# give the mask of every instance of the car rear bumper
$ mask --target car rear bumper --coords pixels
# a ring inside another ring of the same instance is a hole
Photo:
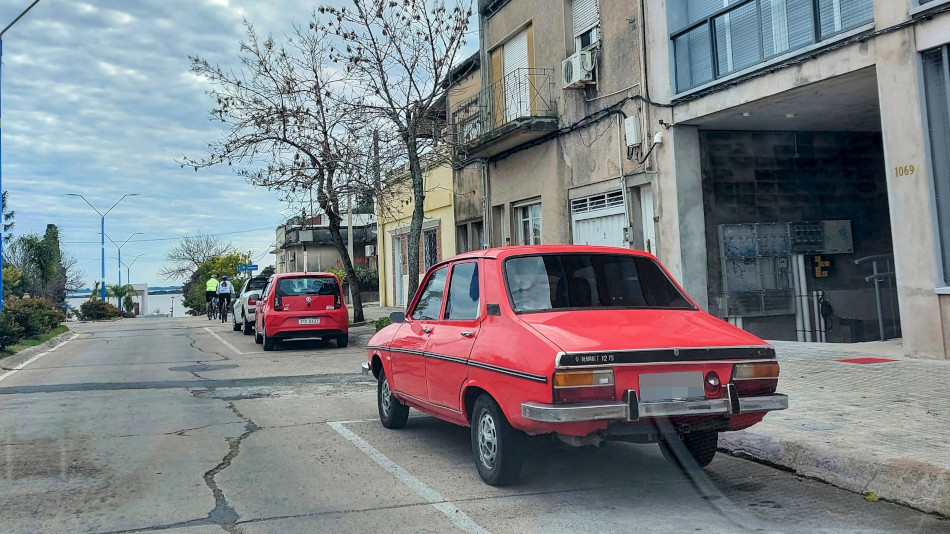
[[[309,330],[277,331],[272,336],[269,332],[267,337],[272,337],[276,339],[296,339],[315,338],[337,336],[344,334],[344,331],[337,329],[307,329]]]
[[[557,423],[564,423],[609,420],[634,421],[649,418],[688,416],[729,415],[744,413],[757,413],[788,409],[788,399],[786,395],[778,394],[748,397],[738,397],[734,394],[729,398],[690,401],[686,400],[680,401],[641,403],[633,396],[634,402],[606,402],[563,404],[546,404],[534,402],[524,402],[521,406],[522,415],[525,419],[542,422]]]

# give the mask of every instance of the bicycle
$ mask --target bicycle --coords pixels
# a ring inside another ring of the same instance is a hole
[[[207,316],[209,320],[218,318],[219,307],[218,298],[214,298],[208,303],[207,308]]]
[[[228,314],[229,310],[228,311],[228,306],[230,302],[230,298],[218,298],[219,303],[218,305],[220,309],[219,315],[222,323],[227,321]]]

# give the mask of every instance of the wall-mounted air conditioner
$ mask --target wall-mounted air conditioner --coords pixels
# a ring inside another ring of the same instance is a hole
[[[375,256],[376,254],[376,246],[374,245],[366,245],[365,248],[365,256],[368,257]]]
[[[577,89],[589,84],[594,83],[594,70],[593,53],[589,51],[579,51],[562,62],[562,87],[565,89]]]

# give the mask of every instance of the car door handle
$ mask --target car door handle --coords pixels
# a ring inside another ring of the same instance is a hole
[[[427,335],[432,333],[432,328],[426,327],[422,327],[421,329],[423,333],[427,334]]]
[[[474,337],[474,332],[470,331],[462,331],[461,330],[460,335],[464,337],[470,338]]]

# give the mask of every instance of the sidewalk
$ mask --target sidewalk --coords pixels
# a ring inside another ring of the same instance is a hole
[[[950,362],[904,358],[900,342],[891,341],[882,343],[844,344],[773,342],[781,368],[778,392],[789,395],[789,410],[768,414],[764,421],[745,431],[720,434],[720,447],[732,453],[788,468],[801,475],[816,478],[857,493],[873,493],[885,500],[902,503],[921,510],[950,516]],[[874,363],[846,363],[839,360],[850,358],[888,358],[896,361]]]

